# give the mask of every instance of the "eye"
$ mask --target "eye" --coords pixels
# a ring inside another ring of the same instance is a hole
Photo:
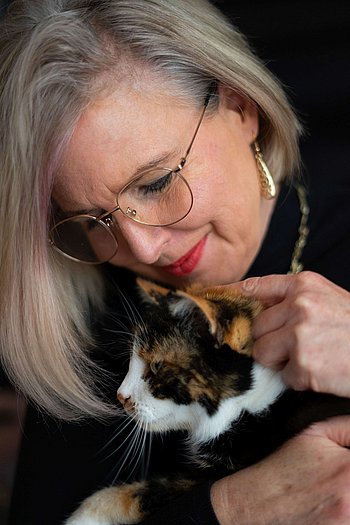
[[[151,181],[146,184],[139,186],[139,190],[144,196],[162,193],[166,190],[171,183],[175,175],[173,171],[166,172],[162,171],[163,175]]]
[[[88,231],[92,231],[99,227],[101,228],[101,225],[98,220],[95,220],[91,218],[91,219],[85,221],[85,225],[84,225],[87,230]]]
[[[155,374],[157,374],[163,366],[163,363],[159,361],[155,362],[151,362],[150,364],[150,367],[151,371]]]

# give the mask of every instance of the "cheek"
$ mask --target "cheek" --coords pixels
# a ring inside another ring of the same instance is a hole
[[[223,152],[222,165],[222,174],[227,191],[228,200],[234,196],[236,201],[255,199],[260,196],[259,185],[256,163],[252,152],[249,146],[244,143],[241,148],[231,146],[228,144]]]
[[[206,222],[225,221],[234,221],[252,225],[258,216],[261,200],[259,182],[254,158],[248,146],[240,152],[228,150],[228,148],[211,149],[212,155],[207,157],[207,162],[202,164],[200,173],[190,182],[194,197],[194,206],[189,218],[192,225],[198,225]]]

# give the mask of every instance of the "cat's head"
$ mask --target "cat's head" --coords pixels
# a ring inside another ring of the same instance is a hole
[[[253,361],[251,357],[252,344],[251,329],[252,321],[262,308],[257,301],[219,287],[203,290],[194,288],[184,291],[168,289],[139,279],[138,283],[144,299],[143,322],[136,329],[128,373],[118,391],[118,398],[127,410],[146,428],[153,431],[185,428],[190,430],[199,418],[214,416],[223,402],[228,399],[240,396],[251,388]]]

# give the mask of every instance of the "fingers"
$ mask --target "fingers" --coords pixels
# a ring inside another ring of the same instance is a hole
[[[231,286],[245,295],[260,299],[266,307],[253,321],[252,334],[254,339],[253,354],[254,359],[264,366],[282,371],[282,377],[286,384],[296,390],[304,390],[309,389],[320,392],[330,393],[341,396],[350,397],[350,294],[318,274],[311,272],[303,272],[297,275],[272,275],[248,279]]]
[[[289,358],[289,354],[290,348],[288,339],[284,337],[284,344],[280,345],[280,337],[283,337],[283,329],[278,332],[270,332],[256,340],[253,347],[253,357],[257,362],[266,367],[277,370],[281,370],[286,364]]]
[[[320,275],[310,271],[306,271],[295,275],[269,275],[261,277],[252,277],[233,285],[235,289],[239,289],[244,295],[253,296],[263,302],[267,307],[279,303],[286,297],[298,295],[304,295],[311,292],[325,290],[344,293],[343,290]]]
[[[350,447],[350,416],[339,416],[315,424],[310,427],[304,431],[304,434],[312,436],[324,437],[343,447]]]
[[[293,282],[295,276],[289,275],[267,275],[269,276],[257,277],[252,277],[238,283],[239,289],[244,295],[253,296],[264,303],[267,306],[275,304],[283,300]]]
[[[269,367],[276,369],[281,369],[288,360],[292,351],[296,352],[300,346],[301,341],[304,345],[308,338],[308,332],[312,331],[313,321],[306,322],[310,316],[307,305],[303,301],[298,298],[294,299],[286,298],[281,302],[263,310],[254,321],[252,332],[255,342],[253,350],[253,355],[255,359],[263,365]]]
[[[290,320],[292,312],[290,306],[288,302],[284,301],[263,310],[254,321],[253,330],[252,334],[254,339],[258,339],[266,334],[274,332],[280,329]]]

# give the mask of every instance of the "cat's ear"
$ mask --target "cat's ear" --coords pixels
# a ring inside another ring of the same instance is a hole
[[[203,316],[206,320],[208,324],[210,333],[213,335],[216,335],[218,326],[217,313],[215,307],[213,303],[198,295],[194,293],[183,291],[177,291],[178,300],[176,309],[178,313],[182,308],[185,312],[186,309],[189,310],[195,307],[200,310]],[[174,312],[174,306],[173,309]]]
[[[190,303],[196,306],[201,312],[206,319],[209,326],[210,333],[216,338],[219,347],[226,344],[233,350],[239,353],[251,357],[253,344],[252,335],[252,320],[262,309],[262,305],[254,299],[244,297],[239,294],[232,291],[228,292],[224,289],[217,288],[197,290],[194,286],[186,291],[180,291],[176,293],[182,296],[188,303],[188,308]]]
[[[167,288],[150,281],[138,277],[136,280],[138,286],[144,300],[150,303],[156,304],[160,304],[160,300],[170,294],[171,290]]]

